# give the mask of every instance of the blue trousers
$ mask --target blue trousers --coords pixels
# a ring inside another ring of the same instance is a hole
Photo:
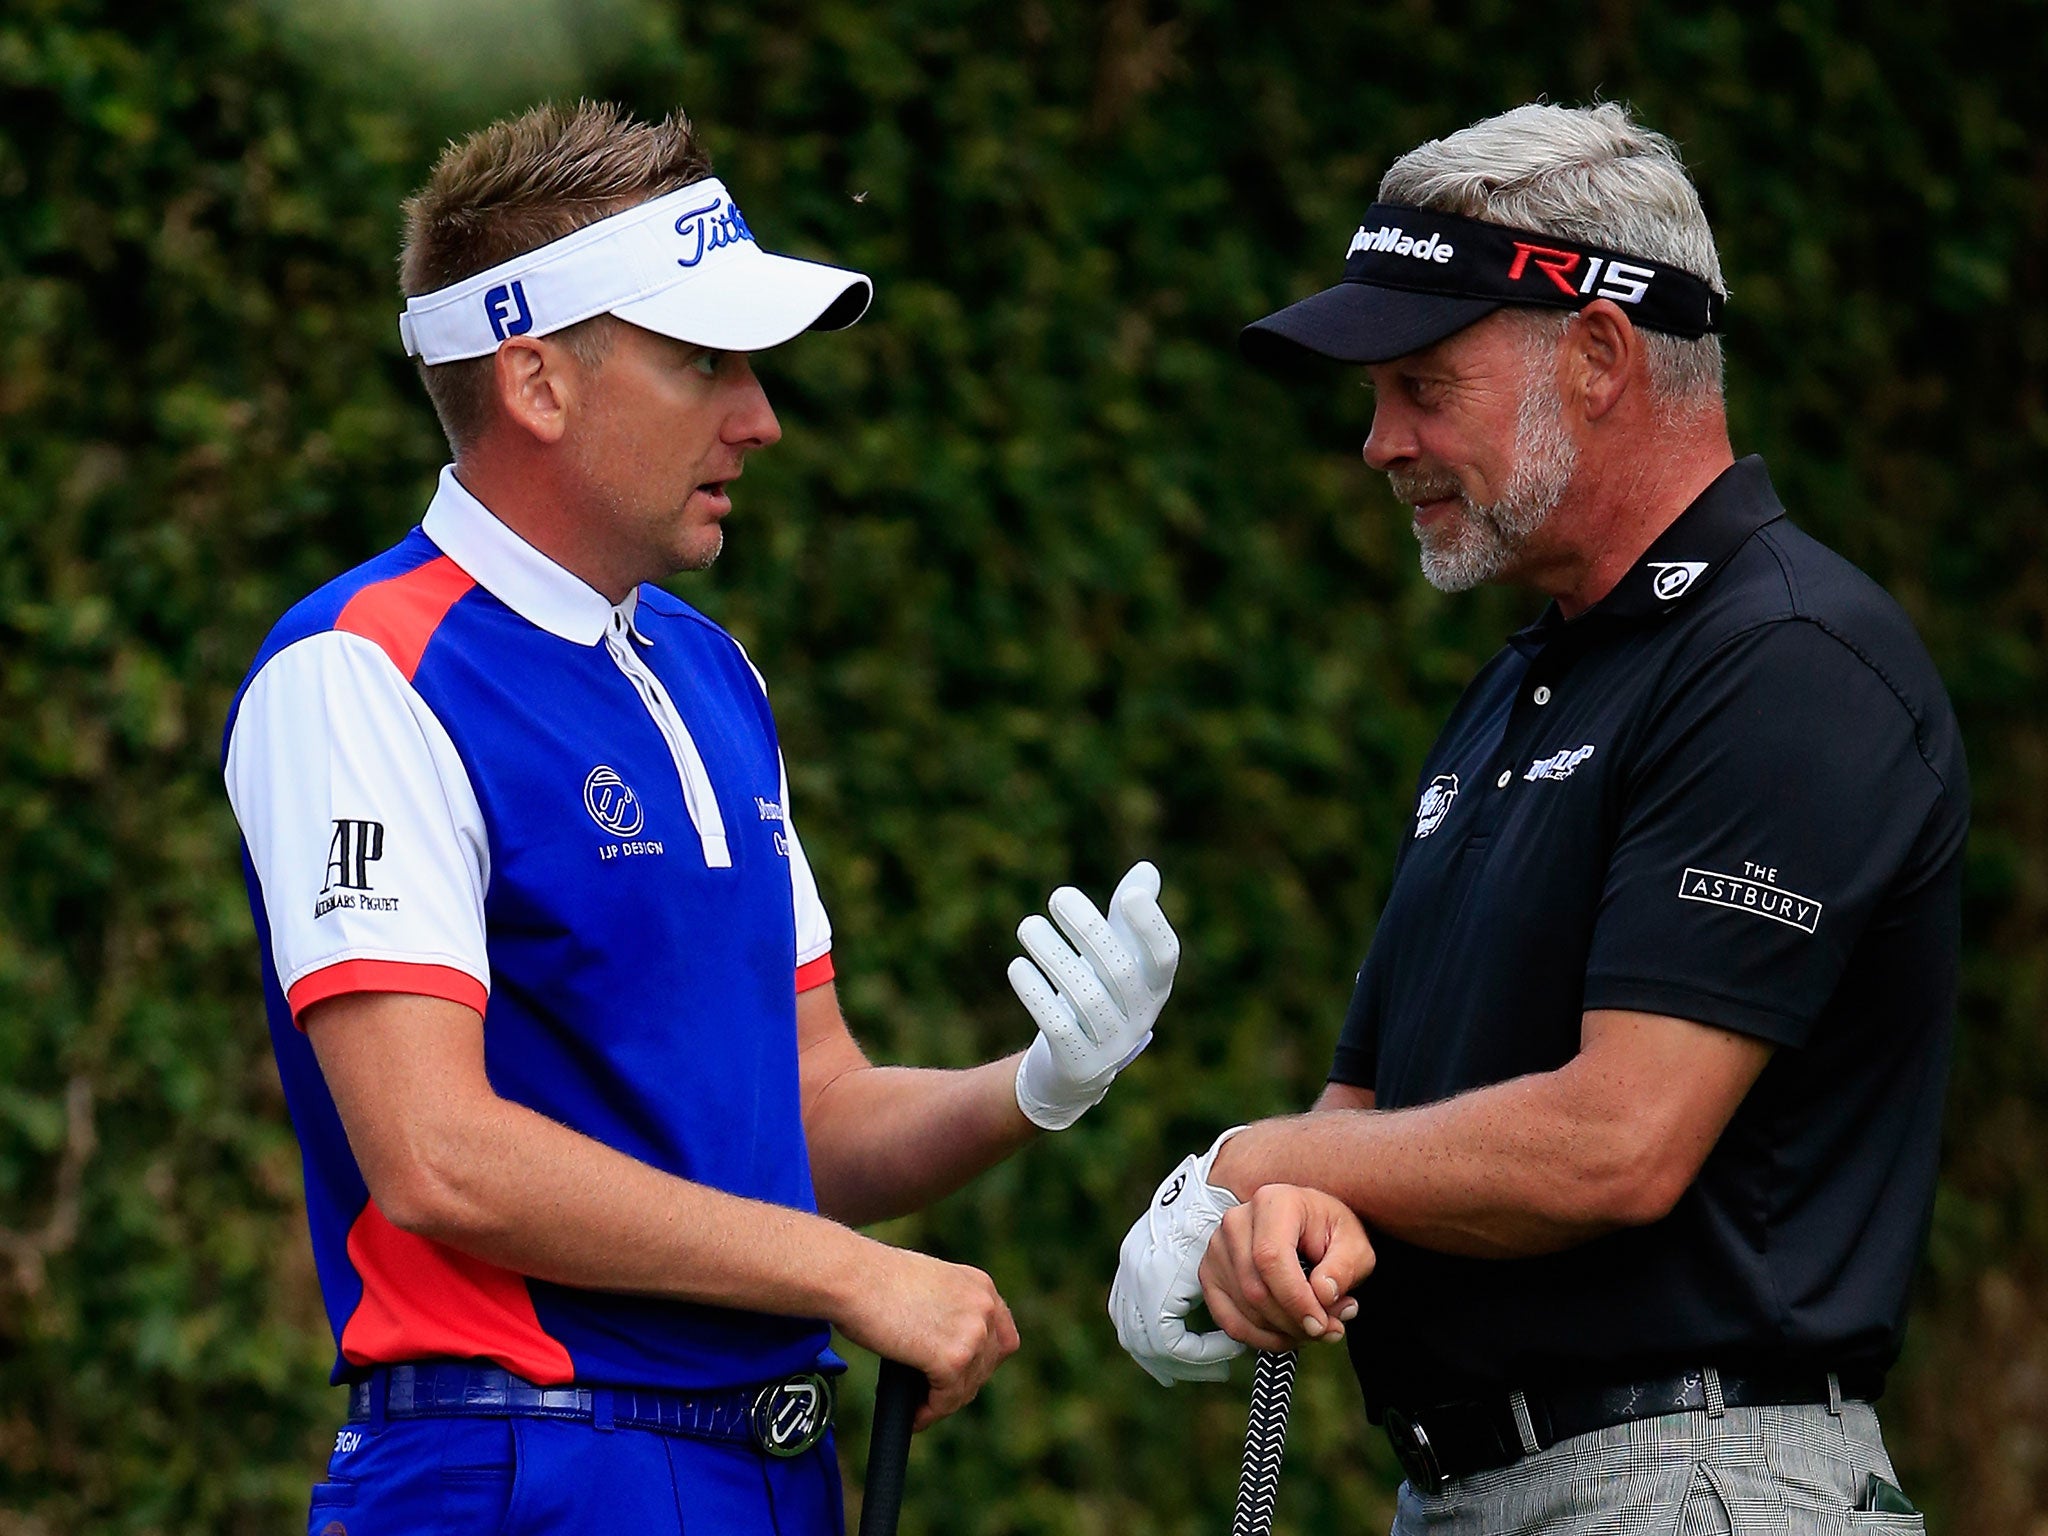
[[[553,1532],[646,1536],[844,1536],[839,1469],[830,1435],[804,1456],[782,1461],[748,1447],[629,1429],[601,1431],[587,1424],[526,1418],[427,1417],[345,1427],[337,1437],[326,1480],[313,1489],[308,1536],[553,1536]]]

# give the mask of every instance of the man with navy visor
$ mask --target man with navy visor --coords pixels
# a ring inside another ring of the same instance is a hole
[[[314,1536],[520,1531],[835,1533],[843,1526],[829,1424],[835,1374],[829,1327],[930,1377],[919,1426],[962,1407],[1019,1342],[1008,1309],[985,1273],[864,1238],[850,1227],[927,1205],[1046,1130],[1070,1126],[1147,1043],[1179,958],[1150,864],[1134,867],[1103,914],[1071,887],[1023,924],[1010,978],[1040,1029],[1027,1051],[968,1071],[871,1067],[834,999],[831,929],[796,829],[766,686],[734,639],[653,583],[715,559],[745,460],[781,434],[746,354],[862,315],[871,286],[861,274],[765,253],[681,116],[649,125],[588,103],[496,123],[448,151],[407,207],[402,331],[455,453],[421,524],[395,547],[298,603],[265,642],[228,720],[224,774],[243,837],[274,1046],[302,1152],[313,1245],[351,1407],[310,1513]]]
[[[1510,582],[1550,601],[1472,680],[1417,774],[1414,809],[1323,1093],[1312,1113],[1238,1128],[1176,1170],[1124,1243],[1110,1307],[1127,1350],[1160,1380],[1217,1378],[1240,1350],[1341,1337],[1405,1471],[1395,1531],[1850,1530],[1857,1510],[1916,1530],[1870,1408],[1900,1347],[1908,1287],[1930,1221],[1956,980],[1968,780],[1942,681],[1904,615],[1879,587],[1791,523],[1760,460],[1731,453],[1716,336],[1724,294],[1712,235],[1674,145],[1609,105],[1523,107],[1415,149],[1394,164],[1348,247],[1343,281],[1248,327],[1243,350],[1260,361],[1317,356],[1366,367],[1376,396],[1364,457],[1411,508],[1426,578],[1445,592]],[[1189,1331],[1198,1297],[1222,1331]]]

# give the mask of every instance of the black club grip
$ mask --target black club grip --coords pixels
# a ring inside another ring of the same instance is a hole
[[[926,1376],[912,1366],[886,1359],[881,1362],[868,1457],[858,1536],[894,1536],[901,1510],[913,1421],[929,1390]]]

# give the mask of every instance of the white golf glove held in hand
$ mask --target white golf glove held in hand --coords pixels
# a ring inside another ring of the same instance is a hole
[[[1070,886],[1057,889],[1047,903],[1060,932],[1041,915],[1028,916],[1018,927],[1018,938],[1030,958],[1014,958],[1008,969],[1009,982],[1041,1031],[1020,1062],[1016,1083],[1017,1104],[1033,1123],[1047,1130],[1065,1129],[1102,1098],[1116,1075],[1150,1043],[1154,1022],[1170,993],[1181,945],[1158,903],[1159,875],[1152,863],[1141,861],[1128,870],[1112,896],[1106,920],[1083,893]]]
[[[1177,1380],[1223,1380],[1228,1376],[1229,1362],[1247,1347],[1220,1330],[1203,1334],[1189,1333],[1185,1318],[1203,1293],[1197,1271],[1223,1215],[1240,1203],[1234,1194],[1207,1181],[1219,1148],[1243,1126],[1222,1133],[1204,1155],[1187,1157],[1159,1187],[1144,1215],[1132,1226],[1121,1245],[1119,1267],[1110,1292],[1109,1311],[1122,1347],[1156,1380],[1169,1387]]]

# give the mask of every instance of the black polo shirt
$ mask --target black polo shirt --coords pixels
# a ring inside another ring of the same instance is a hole
[[[1578,1052],[1583,1011],[1627,1008],[1693,1020],[1773,1041],[1778,1048],[1688,1191],[1668,1217],[1546,1256],[1501,1261],[1449,1256],[1376,1235],[1379,1262],[1348,1338],[1370,1405],[1411,1408],[1497,1390],[1632,1379],[1691,1368],[1800,1365],[1880,1376],[1898,1354],[1909,1285],[1931,1215],[1958,962],[1960,871],[1969,793],[1958,729],[1941,681],[1906,617],[1876,583],[1789,523],[1758,458],[1725,470],[1603,601],[1568,623],[1553,608],[1490,661],[1467,689],[1419,775],[1417,810],[1338,1046],[1331,1081],[1372,1088],[1379,1108],[1413,1106],[1562,1065]]]

